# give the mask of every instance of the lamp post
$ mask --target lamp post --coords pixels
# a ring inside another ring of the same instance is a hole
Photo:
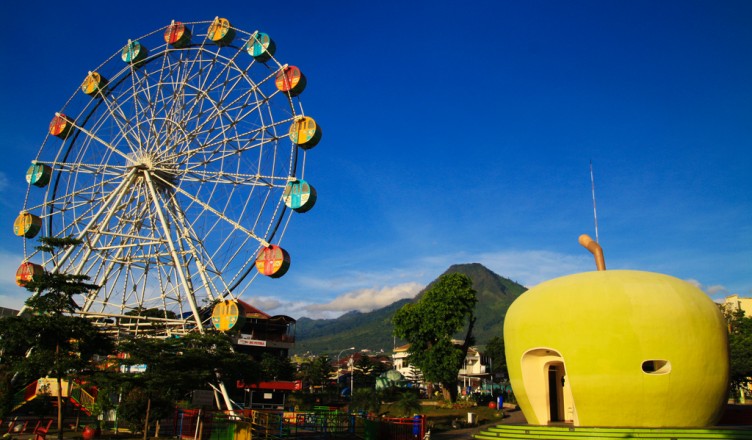
[[[355,350],[355,346],[343,349],[338,353],[337,358],[337,380],[339,383],[340,369],[340,357],[343,352],[349,350]],[[352,393],[352,389],[351,387],[351,391]]]
[[[355,358],[351,357],[348,363],[350,368],[351,377],[350,384],[350,392],[351,400],[354,394],[354,359]]]
[[[339,363],[340,357],[343,352],[347,350],[355,350],[355,347],[350,347],[348,348],[343,349],[338,353],[337,358],[337,364],[339,368]]]

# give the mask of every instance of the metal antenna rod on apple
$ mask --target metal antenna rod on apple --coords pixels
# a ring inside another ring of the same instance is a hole
[[[592,159],[590,162],[590,170],[591,188],[593,204],[594,219],[595,229],[595,239],[596,243],[599,243],[598,227],[597,214],[596,205],[595,190],[594,179]]]

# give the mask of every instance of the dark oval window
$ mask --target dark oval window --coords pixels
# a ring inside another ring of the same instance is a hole
[[[647,360],[642,363],[642,371],[648,374],[665,374],[671,372],[671,365],[669,361],[665,360]]]

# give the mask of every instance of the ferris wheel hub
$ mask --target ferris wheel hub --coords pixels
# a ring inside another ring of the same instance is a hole
[[[149,173],[152,177],[156,177],[156,185],[163,188],[168,183],[173,184],[178,181],[178,172],[177,165],[174,161],[169,159],[165,154],[160,154],[159,152],[139,150],[127,155],[127,162],[126,169],[129,173],[131,169],[135,169],[143,173]]]

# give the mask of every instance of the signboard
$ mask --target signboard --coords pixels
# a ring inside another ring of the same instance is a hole
[[[267,346],[267,345],[266,341],[260,340],[241,338],[239,338],[237,342],[238,345],[265,347]]]

